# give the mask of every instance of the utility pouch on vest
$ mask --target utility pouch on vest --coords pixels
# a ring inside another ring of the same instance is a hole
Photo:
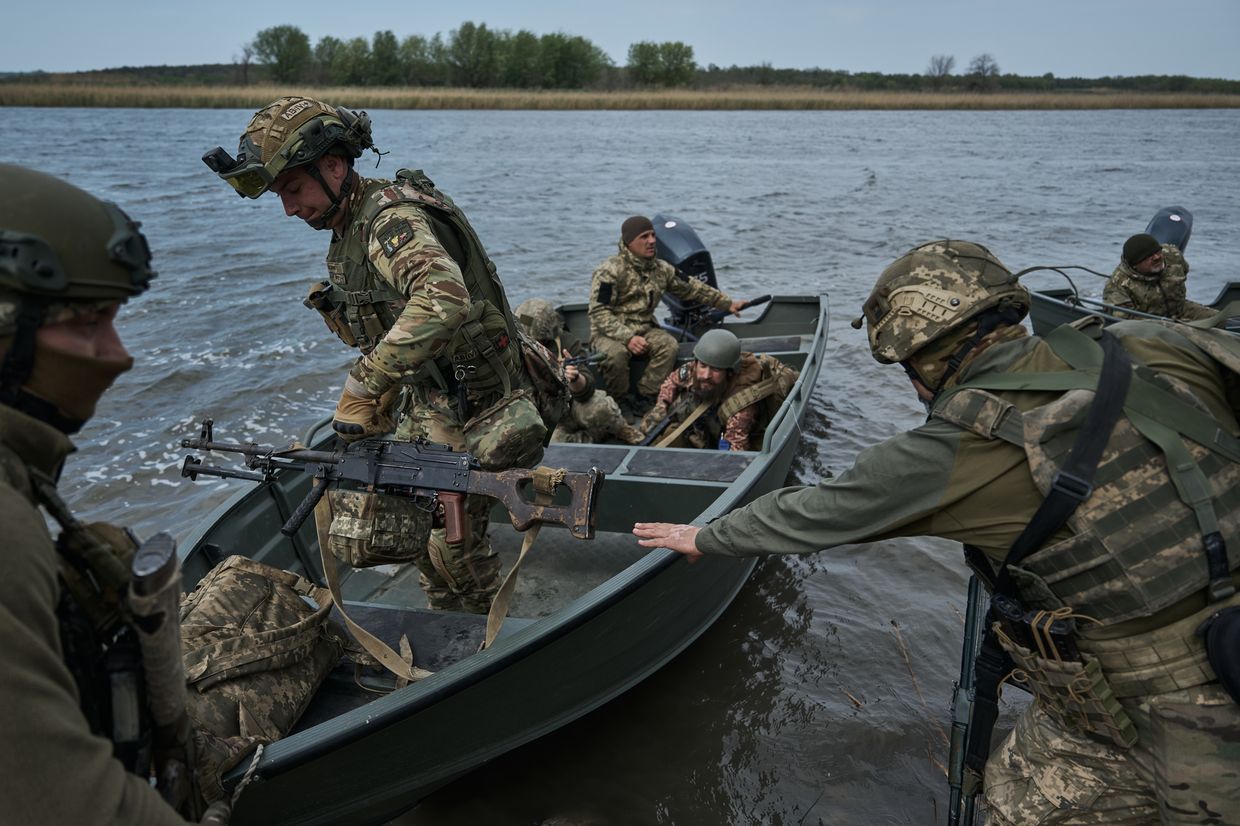
[[[329,549],[336,559],[354,568],[361,568],[379,565],[411,562],[427,547],[433,520],[431,512],[410,498],[383,495],[373,492],[335,489],[327,494],[331,517],[328,539]]]
[[[453,369],[453,377],[475,395],[485,396],[496,393],[507,394],[522,384],[515,343],[511,341],[504,313],[486,301],[475,301],[467,317],[454,334],[448,348]]]
[[[1235,702],[1240,705],[1240,605],[1223,609],[1212,615],[1198,628],[1197,632],[1204,640],[1210,665],[1221,684]]]
[[[1057,651],[1044,645],[1040,651],[1020,645],[1008,635],[1000,623],[995,623],[994,629],[1003,648],[1012,659],[1015,669],[1012,673],[1012,681],[1027,687],[1033,692],[1040,707],[1067,729],[1094,735],[1125,749],[1131,748],[1138,740],[1134,724],[1119,702],[1095,658],[1087,654],[1080,654],[1077,659],[1061,659]]]
[[[307,297],[303,302],[305,306],[318,312],[321,316],[329,329],[344,343],[350,347],[357,347],[357,341],[346,319],[343,304],[333,301],[331,297],[334,288],[328,280],[313,284]]]
[[[306,708],[319,685],[343,654],[343,634],[329,619],[332,603],[328,589],[316,587],[298,575],[239,556],[231,556],[212,569],[183,601],[180,612],[183,653],[188,692],[187,709],[194,727],[218,739],[244,738],[253,744],[273,742],[288,733]]]
[[[548,432],[528,389],[522,388],[502,397],[496,402],[468,420],[463,427],[466,451],[474,455],[485,470],[499,470],[514,467],[533,467],[541,458]]]

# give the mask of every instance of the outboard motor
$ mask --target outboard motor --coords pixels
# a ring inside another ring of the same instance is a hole
[[[1144,232],[1154,237],[1160,244],[1171,244],[1175,246],[1182,252],[1186,249],[1191,235],[1193,218],[1191,213],[1182,207],[1175,206],[1164,208],[1155,214]]]
[[[659,213],[652,217],[656,239],[656,256],[672,264],[681,278],[694,278],[718,289],[716,275],[711,256],[692,227],[674,216]],[[672,312],[664,321],[663,327],[682,340],[695,340],[701,330],[694,329],[702,324],[706,316],[713,308],[702,304],[682,301],[679,297],[665,292],[661,300]]]

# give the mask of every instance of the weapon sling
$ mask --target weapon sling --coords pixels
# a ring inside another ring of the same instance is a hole
[[[1121,414],[1132,378],[1132,362],[1114,335],[1101,331],[1102,362],[1094,399],[1067,459],[1054,478],[1050,491],[1011,548],[997,573],[993,595],[1012,595],[1013,587],[1009,570],[1042,545],[1063,526],[1076,508],[1092,494],[1093,480],[1104,449]],[[992,599],[981,647],[975,662],[975,695],[970,718],[965,757],[966,767],[980,777],[989,756],[991,736],[998,713],[998,686],[1012,666],[994,630],[995,611]],[[1077,350],[1090,341],[1080,333],[1062,344]],[[1081,361],[1091,361],[1088,351],[1081,355]]]
[[[674,430],[655,445],[657,447],[665,447],[671,444],[701,417],[712,404],[708,401],[703,401],[689,413],[685,420],[682,421]]]

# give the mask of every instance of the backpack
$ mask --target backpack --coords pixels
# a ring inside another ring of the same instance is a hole
[[[529,336],[523,330],[518,333],[524,370],[530,381],[535,404],[549,435],[568,410],[571,399],[571,393],[560,361],[543,344]]]

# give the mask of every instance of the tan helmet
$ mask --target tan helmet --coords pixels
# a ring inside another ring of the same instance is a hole
[[[548,300],[537,298],[532,298],[524,301],[516,307],[514,313],[527,334],[540,341],[554,341],[561,330],[562,321],[554,306]]]
[[[16,330],[19,308],[24,304],[42,307],[40,323],[51,323],[78,312],[144,293],[154,276],[148,243],[136,224],[118,207],[51,175],[14,165],[0,164],[0,250],[0,335],[12,335]]]
[[[721,329],[712,329],[703,334],[693,348],[693,355],[696,360],[711,367],[724,370],[733,370],[740,366],[741,358],[741,347],[739,339],[729,331]]]
[[[309,163],[327,154],[336,154],[355,159],[374,146],[368,114],[333,106],[307,97],[285,96],[256,111],[239,140],[238,158],[234,159],[220,146],[203,155],[203,161],[243,197],[256,198],[266,192],[279,174],[285,170]]]
[[[957,240],[941,240],[918,246],[899,258],[883,271],[863,307],[863,317],[855,320],[852,325],[859,329],[864,318],[873,357],[881,363],[903,362],[928,345],[963,327],[988,310],[1004,309],[1012,323],[1018,323],[1028,312],[1031,301],[1029,292],[991,252],[981,245]]]

